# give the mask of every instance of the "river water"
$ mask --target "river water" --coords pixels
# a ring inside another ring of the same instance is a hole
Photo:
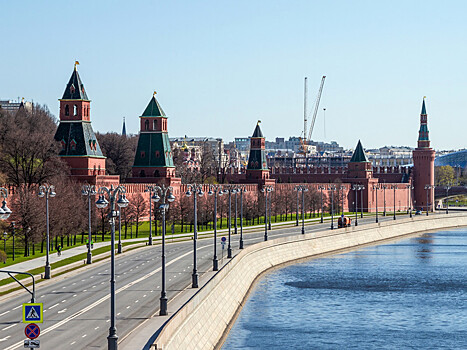
[[[260,280],[247,301],[222,348],[223,350],[244,349],[453,349],[467,349],[467,229],[426,233],[422,236],[301,263],[273,271]]]

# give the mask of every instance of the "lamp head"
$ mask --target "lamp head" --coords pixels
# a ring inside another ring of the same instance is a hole
[[[42,198],[46,195],[45,194],[41,188],[38,194],[39,197]]]
[[[96,207],[100,209],[104,209],[108,204],[108,202],[103,195],[100,195],[98,200],[96,202]]]
[[[171,193],[170,193],[167,198],[168,203],[169,202],[172,202],[176,199],[174,195]]]
[[[12,211],[7,207],[6,200],[3,200],[1,209],[0,210],[3,211],[4,214],[8,214],[8,215],[12,213]]]
[[[186,196],[189,197],[190,197],[192,193],[190,193],[192,192],[188,190],[186,193]]]
[[[201,189],[198,191],[198,196],[201,197],[203,197],[204,193]]]
[[[151,198],[152,202],[158,202],[160,199],[160,197],[155,191],[153,195]]]
[[[213,195],[213,191],[210,189],[207,194],[210,196],[212,196]]]
[[[56,196],[56,191],[55,193],[54,189],[51,189],[51,193],[50,191],[49,196],[50,197],[52,198]]]
[[[120,208],[124,208],[124,207],[128,206],[128,202],[124,197],[123,195],[120,195],[118,201],[117,199],[117,204]]]

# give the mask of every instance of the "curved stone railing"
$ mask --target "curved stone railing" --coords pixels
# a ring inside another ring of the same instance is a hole
[[[467,226],[467,215],[450,214],[445,216],[437,215],[426,217],[417,217],[413,219],[399,219],[393,222],[388,221],[378,224],[373,224],[308,234],[284,237],[256,244],[245,248],[227,264],[179,310],[169,319],[160,332],[153,345],[155,349],[169,350],[174,349],[211,349],[220,347],[223,338],[244,302],[253,283],[263,272],[275,266],[296,260],[356,247],[419,232],[463,226]]]

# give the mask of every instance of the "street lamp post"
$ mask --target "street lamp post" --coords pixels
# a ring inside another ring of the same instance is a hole
[[[321,205],[321,217],[320,222],[322,223],[324,222],[323,213],[323,191],[325,188],[325,186],[321,185],[319,185],[318,188],[320,190],[321,194],[321,199],[320,197]]]
[[[378,193],[379,185],[373,185],[373,190],[375,191],[376,197],[376,223],[380,222],[379,221],[378,214]]]
[[[44,277],[46,279],[50,279],[51,275],[51,268],[49,262],[50,235],[49,228],[49,197],[52,198],[56,195],[55,191],[55,187],[52,185],[44,184],[39,187],[39,191],[38,196],[42,198],[45,197],[46,201],[46,261]]]
[[[265,195],[265,215],[264,219],[265,225],[264,242],[268,240],[268,192],[269,194],[272,190],[272,186],[264,186],[261,190]]]
[[[397,185],[391,185],[391,186],[393,190],[393,208],[394,206],[393,220],[396,220],[396,189],[398,188]]]
[[[353,184],[355,185],[352,185],[352,188],[355,192],[355,209],[354,207],[355,213],[355,226],[358,226],[358,198],[357,191],[359,187],[357,184]]]
[[[146,186],[145,192],[149,193],[149,219],[149,230],[148,245],[153,245],[152,228],[152,223],[153,219],[152,214],[152,203],[155,202],[155,196],[156,186],[152,185],[147,185],[149,186]]]
[[[269,221],[268,226],[269,232],[272,229],[271,224],[271,220],[272,206],[272,202],[271,193],[269,195],[269,217],[268,221]],[[269,191],[272,192],[274,191],[274,187],[271,186],[270,188],[271,190]]]
[[[125,196],[126,190],[124,186],[120,185],[115,188],[112,184],[110,188],[103,186],[98,189],[99,198],[96,202],[97,208],[102,209],[106,208],[109,203],[105,197],[106,193],[108,195],[110,202],[110,211],[109,215],[111,226],[111,267],[110,290],[110,311],[111,315],[110,320],[110,325],[108,338],[108,350],[117,350],[118,346],[118,339],[116,325],[116,320],[115,307],[116,303],[115,298],[115,223],[117,217],[116,204],[120,208],[126,207],[129,202]]]
[[[227,254],[227,258],[232,258],[231,238],[231,197],[232,193],[235,194],[237,190],[237,186],[235,185],[228,185],[224,191],[225,192],[229,194],[229,209],[228,228],[228,241]]]
[[[188,184],[187,189],[186,196],[189,197],[193,193],[194,216],[194,224],[193,245],[194,243],[193,250],[193,263],[192,284],[192,288],[198,288],[198,283],[197,260],[197,220],[197,196],[203,197],[204,193],[202,190],[202,184]]]
[[[91,214],[92,210],[91,209],[91,196],[95,196],[97,194],[96,189],[94,185],[92,185],[86,184],[82,186],[82,194],[83,196],[87,196],[88,202],[88,237],[87,258],[86,263],[91,265],[92,261],[92,253],[91,249],[92,233]]]
[[[359,186],[361,201],[361,218],[363,218],[363,190],[365,190],[365,186],[363,185],[357,185]]]
[[[11,223],[12,231],[12,235],[13,241],[12,241],[13,257],[13,261],[15,261],[15,222],[13,222]]]
[[[334,228],[334,224],[333,219],[334,215],[334,191],[336,190],[336,186],[335,185],[330,185],[327,189],[331,191],[331,230],[335,229]]]
[[[412,190],[415,188],[410,184],[407,185],[408,193],[408,209],[409,217],[412,218]]]
[[[449,206],[448,193],[451,188],[451,187],[450,183],[449,185],[445,186],[446,192],[446,214],[450,213],[449,212]]]
[[[430,215],[429,214],[429,193],[433,188],[434,190],[435,186],[426,184],[428,185],[423,186],[425,187],[424,188],[427,192],[426,209],[426,216]],[[423,206],[422,209],[423,211]]]
[[[240,191],[240,234],[239,249],[243,249],[244,248],[243,235],[243,193],[247,192],[246,191],[246,188],[243,186],[239,186],[238,191]]]
[[[175,200],[175,196],[173,194],[173,188],[170,186],[166,187],[164,183],[160,186],[154,186],[154,194],[153,199],[154,203],[158,202],[160,203],[159,208],[161,210],[162,218],[162,249],[161,253],[162,275],[160,305],[160,310],[159,315],[164,316],[168,314],[167,305],[168,302],[166,288],[166,263],[165,246],[166,224],[166,212],[169,208],[169,204]]]
[[[386,216],[386,202],[385,191],[387,187],[386,185],[383,185],[381,186],[383,190],[383,198],[384,196],[383,201],[384,207],[383,216]]]
[[[234,225],[234,234],[237,234],[237,203],[238,203],[237,199],[238,189],[236,189],[234,193],[235,197],[235,208]]]
[[[6,242],[8,234],[9,233],[5,232],[3,233],[4,247],[4,251],[6,255]],[[7,256],[7,254],[4,262],[6,265]]]
[[[343,185],[340,185],[339,190],[340,188],[341,194],[341,204],[342,202],[341,210],[343,216],[344,214],[344,190],[347,188]]]
[[[298,226],[299,224],[299,192],[296,186],[295,190],[297,195],[296,198],[296,222],[295,226]]]
[[[297,198],[300,191],[302,195],[302,226],[301,233],[304,234],[305,234],[305,230],[304,221],[305,217],[304,212],[305,205],[304,204],[304,192],[308,192],[308,188],[302,185],[299,185],[295,187],[294,190],[297,191]],[[297,218],[298,216],[298,210],[297,212]]]
[[[214,245],[213,266],[213,271],[218,271],[217,245],[217,207],[218,195],[222,195],[223,194],[222,187],[221,185],[210,185],[208,195],[214,195]]]

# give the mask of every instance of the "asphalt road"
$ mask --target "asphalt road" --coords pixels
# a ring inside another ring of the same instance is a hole
[[[41,331],[40,337],[41,349],[106,349],[108,331],[110,324],[110,298],[109,289],[110,265],[107,259],[105,263],[76,271],[66,278],[46,286],[37,285],[36,302],[44,303],[44,323],[39,324]],[[149,317],[158,312],[161,280],[161,245],[145,247],[117,256],[116,261],[116,291],[117,333],[120,339]],[[179,243],[170,243],[166,246],[167,266],[167,291],[169,300],[186,288],[191,286],[191,277],[193,266],[193,240]],[[9,299],[0,305],[0,349],[10,350],[23,348],[25,324],[22,323],[22,303],[30,301],[29,294],[25,293]],[[213,238],[198,239],[198,271],[200,275],[212,269]],[[301,233],[301,227],[273,228],[268,232],[269,238]],[[259,242],[264,239],[264,228],[244,235],[244,246]],[[306,227],[306,233],[330,228],[329,222],[322,224],[314,224]],[[232,236],[232,245],[234,257],[238,250],[239,234]],[[359,224],[374,223],[374,217],[359,219]],[[221,259],[222,251],[219,237],[218,239],[217,256]],[[380,217],[380,221],[393,220],[392,217]],[[226,259],[226,250],[224,250],[224,262]]]

